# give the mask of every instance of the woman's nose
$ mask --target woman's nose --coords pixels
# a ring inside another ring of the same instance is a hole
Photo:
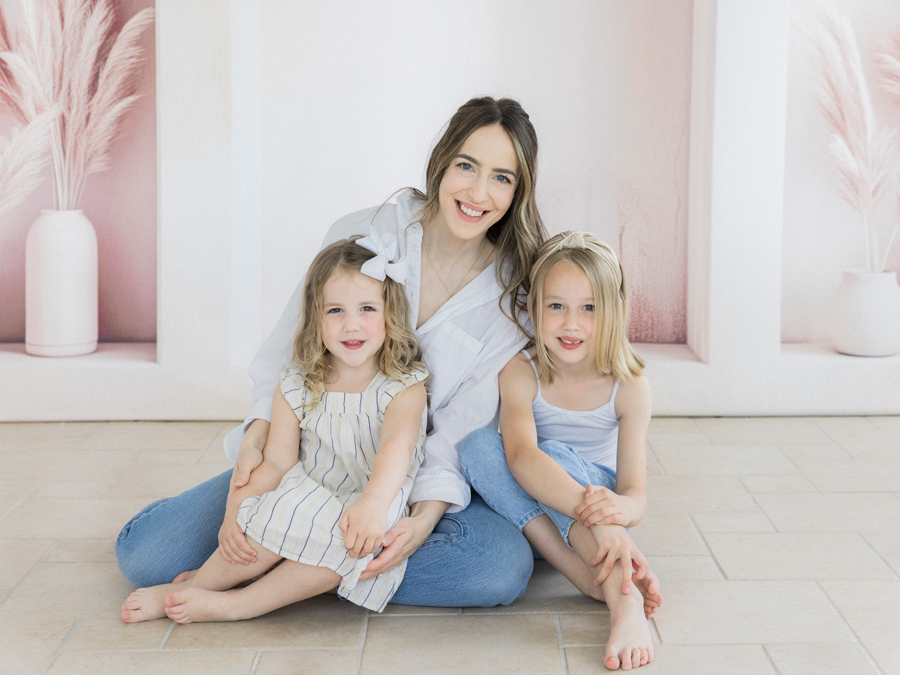
[[[473,202],[480,204],[485,200],[488,190],[488,177],[483,175],[476,178],[471,185],[469,191],[470,196]]]

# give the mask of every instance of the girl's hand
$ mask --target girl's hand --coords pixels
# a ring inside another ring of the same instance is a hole
[[[629,594],[631,587],[631,580],[643,578],[646,574],[649,567],[649,563],[637,547],[625,529],[619,526],[595,526],[590,528],[598,544],[598,553],[590,562],[590,566],[595,567],[603,564],[594,582],[598,586],[604,582],[612,570],[617,560],[621,560],[624,571],[622,593]],[[634,570],[631,575],[626,572]]]
[[[614,492],[604,487],[588,485],[585,490],[585,496],[582,502],[575,508],[574,517],[583,525],[587,527],[598,524],[605,525],[615,525],[626,526],[628,522],[621,497]]]
[[[397,567],[420,547],[430,535],[433,530],[433,526],[428,519],[422,516],[409,516],[400,518],[398,522],[385,534],[383,540],[384,548],[376,558],[370,562],[360,576],[360,581],[365,581]]]
[[[350,552],[350,558],[357,558],[371,554],[382,544],[387,526],[387,506],[369,499],[365,495],[345,510],[339,522],[339,526],[345,537],[345,546]]]
[[[249,545],[243,532],[237,524],[236,515],[227,510],[224,521],[219,531],[219,553],[227,560],[232,563],[239,563],[246,565],[256,562],[256,551]]]

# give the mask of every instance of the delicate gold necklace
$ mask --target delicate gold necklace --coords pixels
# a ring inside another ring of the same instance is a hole
[[[488,238],[484,237],[482,242],[471,265],[453,290],[452,292],[443,281],[440,275],[428,253],[427,248],[423,247],[423,251],[428,262],[435,274],[436,278],[447,294],[448,299],[453,297],[460,289],[480,258]]]

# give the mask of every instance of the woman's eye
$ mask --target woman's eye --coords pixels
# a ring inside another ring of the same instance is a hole
[[[507,185],[512,185],[512,181],[508,176],[501,174],[497,176],[497,180],[502,183],[509,184]]]
[[[468,171],[472,169],[472,165],[466,162],[462,162],[458,164],[458,167],[464,171]]]

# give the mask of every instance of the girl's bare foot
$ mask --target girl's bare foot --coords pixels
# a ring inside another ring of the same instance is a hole
[[[158,586],[136,589],[126,600],[123,604],[121,614],[121,621],[128,623],[134,623],[162,618],[166,616],[165,603],[165,596],[172,592],[172,585],[168,584]]]
[[[232,621],[242,619],[235,611],[235,591],[218,592],[195,588],[187,588],[168,595],[165,599],[165,614],[174,621],[181,624],[196,622],[225,621]]]
[[[175,577],[171,583],[178,583],[190,580],[192,578],[195,576],[198,570],[194,569],[183,572]]]
[[[645,665],[653,661],[653,644],[648,624],[644,614],[643,602],[638,594],[632,593],[620,596],[609,603],[611,618],[611,628],[604,658],[604,665],[611,670],[621,669],[628,670]]]
[[[643,579],[634,579],[633,581],[642,595],[644,602],[643,608],[646,618],[650,619],[661,605],[662,601],[662,596],[660,593],[660,585],[657,577],[653,572],[648,571]]]

